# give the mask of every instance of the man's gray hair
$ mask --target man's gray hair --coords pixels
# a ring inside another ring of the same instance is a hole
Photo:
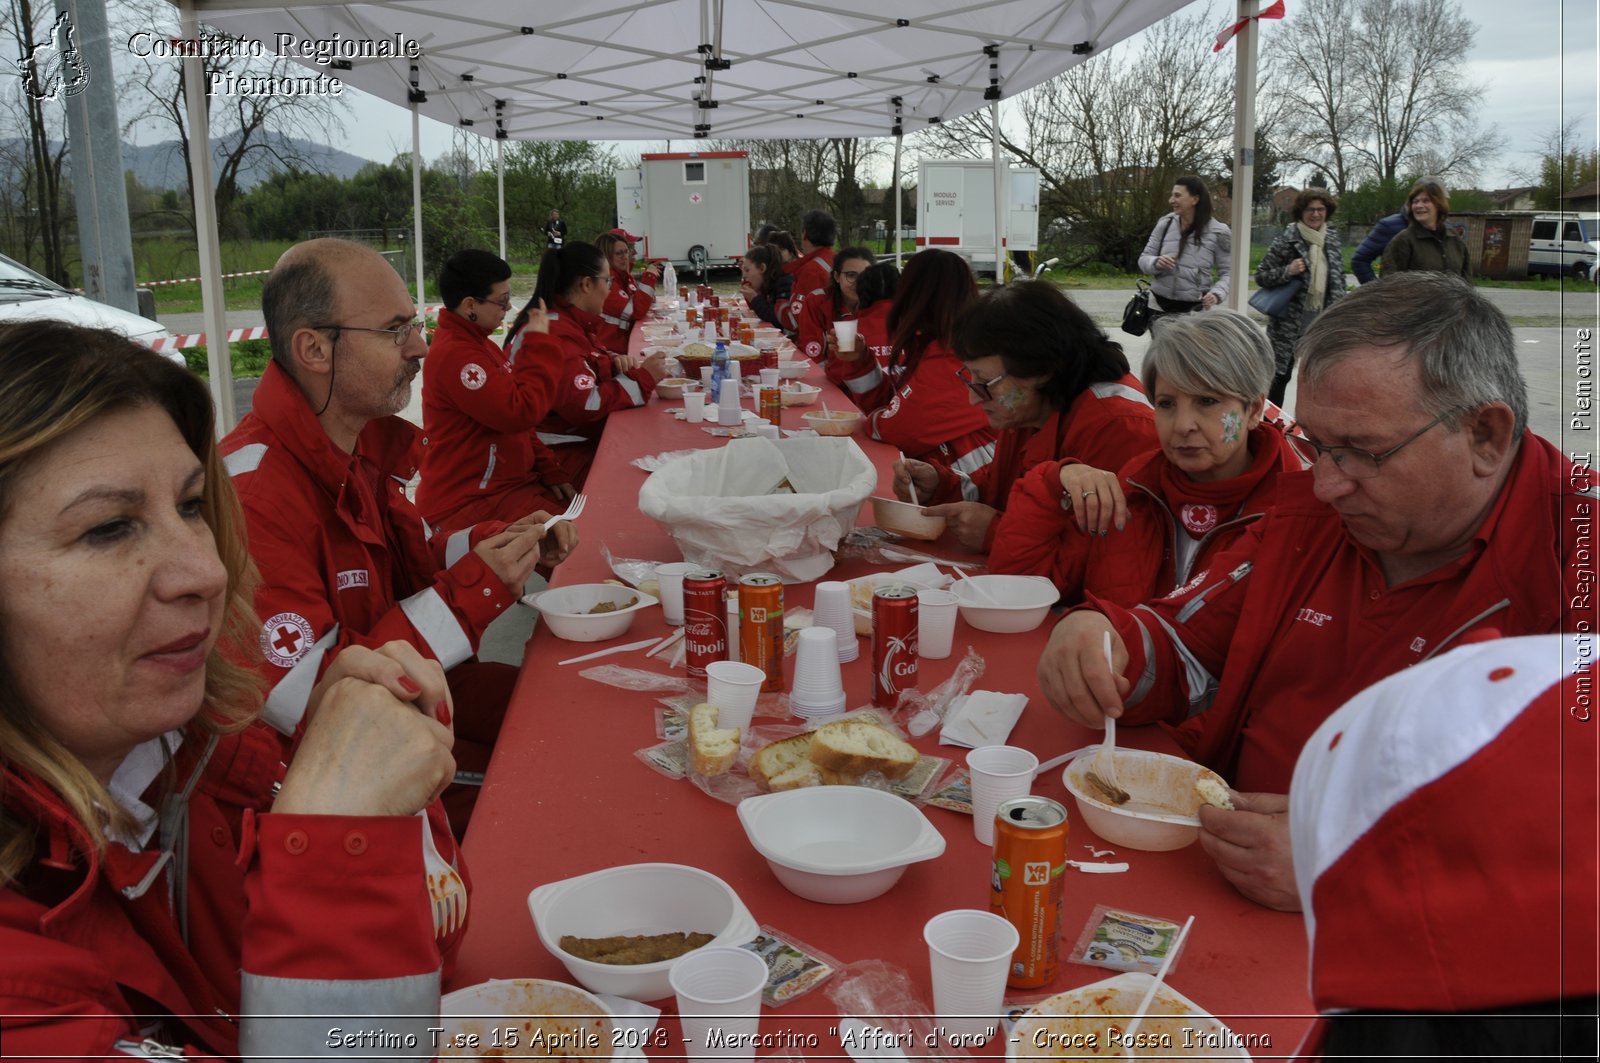
[[[1247,404],[1266,396],[1274,376],[1275,363],[1270,343],[1264,330],[1242,313],[1220,308],[1204,312],[1168,316],[1157,321],[1140,373],[1145,392],[1154,399],[1158,373],[1168,385],[1190,394],[1208,392],[1232,396]]]
[[[289,248],[273,268],[262,288],[262,308],[273,360],[284,370],[292,372],[291,345],[294,333],[299,329],[333,323],[338,314],[336,279],[332,261],[341,252],[366,249],[361,245],[333,240],[321,240]]]
[[[1312,386],[1352,353],[1374,349],[1401,350],[1420,366],[1420,401],[1422,412],[1440,417],[1451,409],[1472,410],[1497,401],[1510,407],[1515,419],[1513,439],[1520,438],[1529,420],[1526,384],[1518,364],[1513,333],[1505,316],[1470,284],[1451,274],[1418,271],[1395,274],[1356,290],[1319,315],[1300,339],[1296,351],[1301,382]]]

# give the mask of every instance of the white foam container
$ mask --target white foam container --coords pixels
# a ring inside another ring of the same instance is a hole
[[[587,991],[563,983],[539,979],[495,979],[446,994],[440,999],[440,1057],[480,1057],[498,1047],[513,1055],[528,1053],[534,1029],[540,1029],[544,1038],[563,1036],[580,1024],[572,1020],[579,1016],[596,1016],[594,1021],[585,1025],[596,1046],[584,1055],[605,1059],[614,1056],[611,1012],[606,1004]],[[468,1036],[477,1038],[477,1048],[452,1047],[465,1044]],[[516,1044],[506,1040],[504,1030],[515,1030]]]
[[[556,637],[571,641],[584,642],[601,641],[618,637],[627,632],[637,613],[659,603],[657,598],[629,587],[612,584],[579,584],[552,589],[523,597],[523,601],[539,610],[541,619]],[[635,605],[601,613],[590,613],[591,609],[604,601],[620,605],[636,598]]]
[[[986,574],[955,581],[949,588],[957,596],[960,615],[970,625],[979,630],[997,633],[1016,633],[1030,631],[1039,626],[1061,595],[1049,579],[1037,576]],[[987,599],[980,591],[988,593]]]
[[[1063,770],[1063,782],[1076,801],[1080,818],[1093,832],[1107,842],[1145,851],[1169,851],[1185,847],[1197,839],[1201,828],[1197,813],[1201,801],[1193,786],[1202,775],[1226,786],[1221,777],[1198,763],[1180,757],[1143,750],[1117,748],[1112,756],[1119,786],[1130,794],[1130,802],[1173,809],[1169,812],[1146,811],[1102,801],[1084,776],[1095,768],[1095,752],[1075,759]]]

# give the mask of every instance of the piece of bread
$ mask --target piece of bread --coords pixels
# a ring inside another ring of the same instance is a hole
[[[698,775],[711,776],[727,773],[736,759],[740,748],[740,731],[736,728],[719,729],[719,709],[711,703],[700,703],[690,709],[688,729],[692,768]]]
[[[901,779],[910,773],[920,757],[916,749],[886,729],[873,723],[858,719],[834,721],[813,731],[809,757],[818,767],[838,777],[859,778],[871,771],[878,771],[891,780]]]
[[[770,792],[820,784],[815,765],[807,757],[813,736],[809,733],[802,733],[766,745],[752,757],[748,767],[749,776]]]
[[[1194,788],[1203,803],[1227,810],[1233,810],[1234,808],[1228,788],[1214,777],[1207,775],[1199,775],[1195,781]]]

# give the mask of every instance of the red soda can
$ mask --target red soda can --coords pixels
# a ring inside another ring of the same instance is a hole
[[[1067,810],[1061,803],[1044,797],[1026,796],[1003,802],[996,811],[995,846],[991,875],[990,911],[1007,919],[1017,928],[1019,940],[1007,981],[1008,986],[1021,989],[1041,988],[1054,980],[1059,970],[1059,940],[1068,832]]]
[[[760,689],[764,692],[781,692],[784,687],[783,628],[783,585],[780,577],[765,573],[750,573],[739,580],[739,629],[740,655],[743,662],[763,669],[767,676]]]
[[[691,679],[704,680],[708,663],[729,659],[729,645],[724,598],[727,581],[719,570],[703,569],[687,573],[684,580],[684,607],[687,674]]]
[[[902,690],[916,689],[918,677],[918,601],[916,589],[902,585],[891,585],[877,588],[872,599],[873,642],[872,649],[873,684],[871,702],[874,706],[894,708]]]
[[[687,303],[689,292],[689,287],[686,285],[680,285],[678,288],[678,296],[683,302]]]
[[[720,307],[720,296],[712,292],[708,297],[709,306],[715,309]]]
[[[779,368],[779,353],[776,346],[769,341],[763,341],[758,345],[760,368]]]

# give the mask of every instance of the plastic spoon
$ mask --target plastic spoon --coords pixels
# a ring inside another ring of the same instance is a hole
[[[1158,972],[1154,977],[1143,998],[1133,1014],[1133,1018],[1123,1034],[1126,1043],[1138,1043],[1131,1040],[1149,1008],[1171,965],[1174,961],[1194,921],[1192,914],[1186,921],[1167,953]]]
[[[921,505],[918,498],[914,479],[910,477],[910,470],[907,468],[910,497],[910,504],[917,506]],[[906,458],[903,451],[898,451],[898,457],[900,464],[906,465]]]
[[[1129,794],[1120,787],[1114,760],[1115,751],[1116,719],[1108,715],[1104,718],[1105,728],[1104,740],[1095,756],[1093,768],[1085,773],[1085,779],[1113,804],[1120,805],[1129,801]],[[1108,667],[1115,671],[1112,661],[1111,632],[1107,631],[1104,636],[1103,648]]]
[[[1003,605],[995,597],[969,577],[958,567],[952,567],[960,581],[961,580],[977,595],[992,605],[999,606]]]

